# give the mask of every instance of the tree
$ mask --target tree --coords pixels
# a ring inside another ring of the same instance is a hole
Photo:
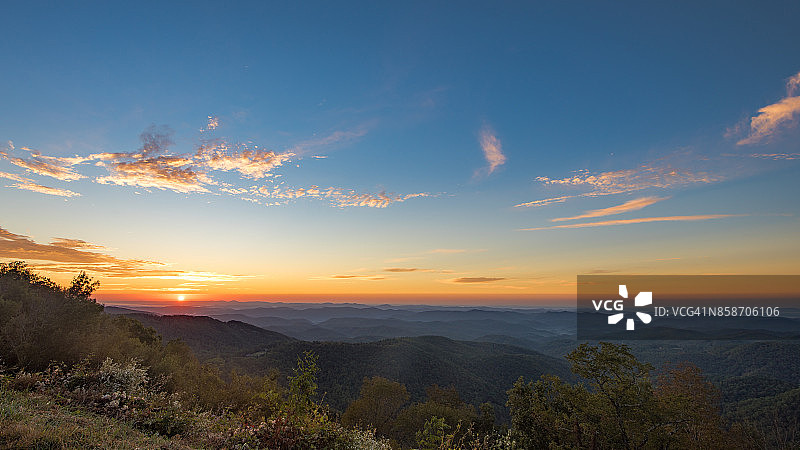
[[[539,381],[526,383],[521,376],[508,393],[509,397],[507,405],[510,410],[512,419],[510,432],[513,440],[523,448],[547,448],[552,444],[557,447],[580,448],[597,442],[597,427],[593,420],[594,405],[590,394],[583,385],[571,386],[556,376],[544,375]]]
[[[426,422],[435,417],[443,420],[453,431],[453,438],[459,442],[469,430],[472,423],[476,418],[475,407],[463,402],[454,387],[442,388],[435,385],[426,389],[427,401],[413,403],[401,411],[398,415],[391,435],[402,445],[412,445],[415,441],[417,433],[425,428]]]
[[[375,376],[371,378],[364,378],[359,397],[350,404],[342,416],[342,424],[349,426],[357,425],[374,428],[377,434],[383,436],[389,436],[395,420],[398,414],[410,398],[405,385],[382,377]]]
[[[308,349],[302,356],[298,356],[297,366],[293,371],[293,375],[288,377],[289,385],[289,393],[291,406],[298,412],[307,412],[313,403],[313,399],[317,391],[316,375],[319,370],[317,364],[318,356]]]
[[[481,404],[479,408],[480,413],[475,422],[475,431],[480,435],[484,436],[493,433],[495,429],[496,415],[494,407],[491,403],[486,402]]]
[[[596,410],[600,415],[595,418],[612,445],[622,448],[637,448],[646,444],[654,427],[655,400],[649,374],[653,368],[651,364],[639,362],[626,345],[617,345],[601,341],[598,346],[583,343],[566,357],[572,364],[572,372],[588,381],[590,389],[595,395],[594,401]]]
[[[444,418],[440,418],[433,416],[424,423],[424,428],[416,433],[416,439],[419,450],[437,450],[443,447],[446,438],[452,438],[451,436],[447,436],[446,433],[451,427],[446,423]]]
[[[682,363],[675,365],[666,365],[658,376],[655,393],[660,409],[668,419],[661,430],[665,444],[680,448],[692,447],[699,449],[721,448],[730,447],[731,442],[726,442],[726,434],[720,414],[720,397],[719,390],[704,378],[699,368],[691,363]]]
[[[81,300],[89,300],[90,295],[99,287],[100,283],[87,276],[85,272],[81,271],[72,281],[70,287],[66,289],[65,293],[68,297]]]

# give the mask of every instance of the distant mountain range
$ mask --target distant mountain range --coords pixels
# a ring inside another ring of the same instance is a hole
[[[207,360],[218,358],[224,361],[225,367],[263,374],[277,368],[284,375],[289,374],[304,351],[310,350],[319,356],[320,377],[318,383],[327,403],[341,411],[355,398],[365,377],[380,376],[406,384],[412,399],[422,399],[426,387],[436,384],[443,386],[454,385],[467,402],[477,405],[486,402],[491,402],[502,409],[507,396],[506,392],[520,375],[533,381],[545,373],[571,378],[567,362],[533,350],[501,343],[460,341],[438,336],[424,336],[396,338],[360,343],[305,341],[234,320],[225,322],[205,316],[161,315],[109,307],[107,313],[128,315],[153,328],[167,340],[180,339],[187,343],[200,358]]]
[[[314,341],[367,342],[389,338],[434,335],[460,340],[480,340],[484,337],[500,334],[514,338],[537,341],[544,338],[575,337],[575,314],[570,310],[546,309],[476,308],[417,306],[404,307],[394,306],[355,306],[351,305],[301,306],[282,306],[255,306],[245,309],[214,306],[180,306],[137,308],[161,315],[204,315],[224,321],[235,320],[278,332],[297,339]],[[109,312],[113,312],[115,307],[109,307]]]
[[[143,311],[107,306],[107,313],[131,315],[157,331],[166,339],[183,339],[204,361],[214,359],[225,368],[262,374],[278,368],[284,378],[294,366],[298,355],[309,349],[319,355],[320,375],[319,384],[327,403],[342,411],[357,395],[363,378],[378,375],[406,384],[413,399],[421,399],[427,385],[454,385],[468,402],[476,405],[488,401],[495,404],[502,418],[506,391],[520,375],[530,380],[546,373],[572,379],[564,355],[577,347],[575,311],[553,309],[473,308],[458,307],[279,304],[252,304],[243,309],[242,305],[151,307]],[[700,367],[709,379],[721,388],[726,411],[738,417],[750,410],[753,403],[798,397],[793,394],[800,386],[800,339],[776,340],[776,336],[797,337],[800,323],[794,311],[787,311],[786,317],[748,320],[732,328],[712,329],[705,319],[691,322],[696,337],[727,337],[722,340],[669,340],[686,335],[684,330],[651,326],[648,332],[662,340],[627,340],[625,331],[609,330],[604,339],[625,341],[641,360],[651,362],[658,370],[663,364],[689,361]]]

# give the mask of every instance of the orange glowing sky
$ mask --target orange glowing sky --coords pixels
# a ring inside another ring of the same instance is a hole
[[[457,15],[445,4],[380,3],[369,9],[312,2],[308,5],[195,8],[159,4],[159,15],[145,14],[131,3],[40,7],[20,3],[4,8],[5,38],[2,43],[0,147],[0,261],[23,260],[62,284],[83,269],[102,283],[96,297],[105,302],[253,300],[477,304],[545,304],[574,298],[577,274],[800,274],[800,94],[800,61],[791,57],[800,38],[795,5],[728,5],[725,19],[710,5],[635,4],[626,6],[553,4],[462,5]]]

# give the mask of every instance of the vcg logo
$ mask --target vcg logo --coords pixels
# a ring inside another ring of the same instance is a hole
[[[591,300],[596,311],[604,310],[612,312],[619,311],[618,313],[608,316],[608,324],[614,325],[620,322],[625,316],[623,299],[628,299],[628,293],[626,285],[619,285],[619,294],[622,299],[611,300]],[[639,292],[634,299],[634,307],[640,307],[647,306],[652,304],[652,292]],[[651,315],[643,312],[636,312],[635,315],[645,324],[649,324],[652,319]],[[635,326],[633,317],[626,320],[626,330],[634,330]]]

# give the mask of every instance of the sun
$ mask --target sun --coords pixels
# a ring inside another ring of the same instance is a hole
[[[177,301],[181,302],[185,300],[185,296],[184,295],[180,295],[177,297]]]

